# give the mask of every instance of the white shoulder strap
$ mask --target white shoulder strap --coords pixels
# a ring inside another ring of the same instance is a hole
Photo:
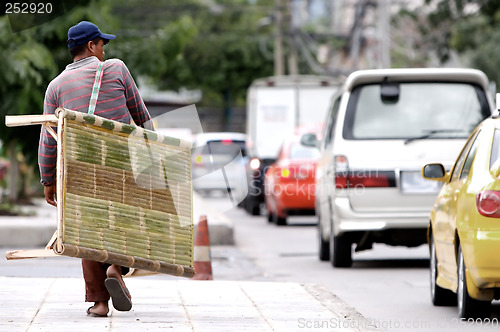
[[[93,87],[88,110],[88,114],[94,114],[95,109],[102,80],[103,74],[103,70],[104,62],[100,62],[97,69],[96,73]]]

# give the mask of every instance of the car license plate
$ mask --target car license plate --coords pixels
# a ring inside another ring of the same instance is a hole
[[[437,181],[428,180],[422,177],[421,173],[418,171],[402,171],[400,174],[401,191],[404,193],[427,194],[437,194],[442,186],[442,183]]]

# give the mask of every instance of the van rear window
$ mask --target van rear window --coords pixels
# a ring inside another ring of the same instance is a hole
[[[381,84],[373,84],[358,86],[352,91],[347,110],[343,133],[344,139],[405,139],[410,140],[426,138],[467,138],[474,128],[484,119],[490,116],[491,112],[485,95],[482,89],[474,85],[463,83],[433,82],[420,82],[416,83],[398,83],[397,88],[391,90],[392,95],[396,92],[397,96],[391,95],[391,99],[381,97]]]
[[[246,156],[246,149],[244,141],[232,140],[214,140],[209,142],[201,149],[201,154],[224,155],[231,155],[234,159],[241,152],[242,156]]]

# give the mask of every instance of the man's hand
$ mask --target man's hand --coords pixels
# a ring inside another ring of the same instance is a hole
[[[56,184],[54,183],[53,185],[47,186],[44,187],[44,192],[45,198],[47,203],[54,206],[57,206],[56,197]]]

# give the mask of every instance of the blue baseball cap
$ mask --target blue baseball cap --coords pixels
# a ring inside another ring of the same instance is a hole
[[[105,44],[110,40],[116,39],[116,35],[106,34],[102,33],[96,25],[90,22],[86,21],[82,21],[76,25],[71,27],[68,31],[68,41],[67,39],[68,48],[70,48],[87,43],[89,41],[93,40],[98,37],[103,39]]]

